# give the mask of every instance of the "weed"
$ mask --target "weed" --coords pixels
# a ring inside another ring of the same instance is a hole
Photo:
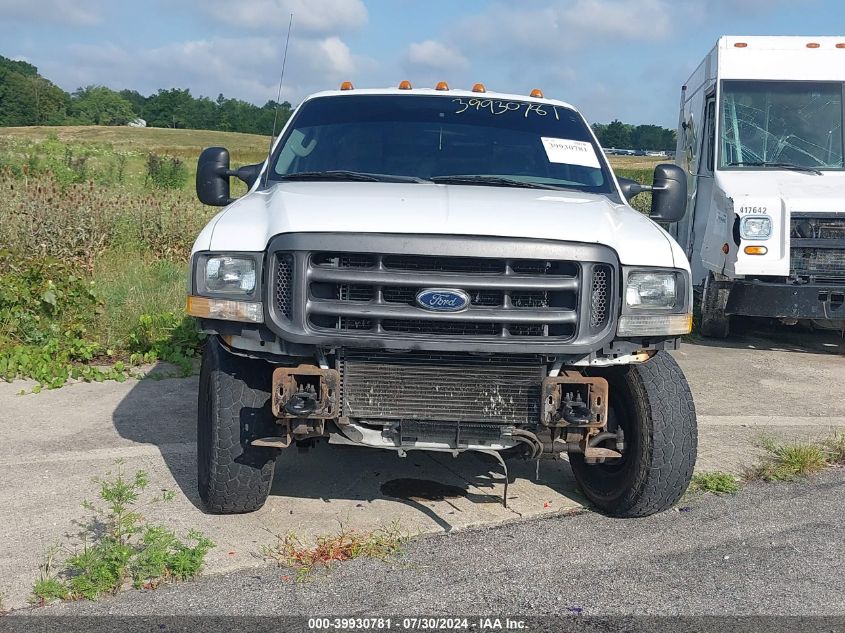
[[[138,510],[138,503],[149,482],[146,474],[139,470],[131,479],[123,473],[122,462],[118,462],[117,472],[97,481],[99,488],[98,495],[105,507],[99,507],[87,501],[82,506],[93,513],[93,517],[81,533],[81,548],[65,560],[59,573],[53,574],[53,560],[59,548],[50,549],[40,578],[33,587],[34,600],[41,604],[55,600],[84,598],[95,601],[100,595],[117,593],[129,579],[135,587],[154,588],[165,582],[192,578],[200,572],[207,554],[214,544],[200,533],[192,530],[187,534],[187,542],[180,540],[173,531],[163,526],[146,524]],[[150,502],[173,499],[166,491],[160,498],[153,498]]]
[[[732,474],[719,471],[700,473],[694,475],[690,484],[690,490],[694,492],[708,492],[716,494],[734,494],[738,492],[740,488],[737,480]]]
[[[407,536],[403,535],[398,522],[394,522],[390,526],[367,532],[358,532],[353,528],[347,528],[342,525],[336,534],[319,536],[313,546],[294,533],[290,533],[280,538],[277,546],[264,548],[263,554],[296,571],[296,581],[304,581],[318,567],[329,568],[335,563],[358,558],[373,558],[385,560],[400,553],[403,545],[407,540]]]
[[[825,452],[828,463],[835,465],[845,465],[845,433],[837,432],[831,438],[821,442],[822,450]]]
[[[69,594],[68,588],[62,581],[55,577],[54,564],[55,559],[61,549],[60,544],[55,544],[46,551],[45,559],[39,570],[40,576],[33,586],[33,595],[31,601],[40,606],[56,600],[63,600],[68,598]]]
[[[768,439],[762,442],[764,448],[769,452],[758,464],[746,470],[745,478],[749,480],[780,481],[788,481],[819,472],[829,465],[829,459],[823,445],[819,443],[804,442],[788,443],[777,443],[772,440]]]
[[[147,161],[147,174],[148,182],[156,187],[168,189],[179,189],[183,187],[189,176],[188,172],[183,161],[178,158],[170,156],[161,156],[155,153],[149,153]]]

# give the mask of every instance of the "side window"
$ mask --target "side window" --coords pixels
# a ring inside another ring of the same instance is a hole
[[[707,173],[711,174],[714,172],[715,160],[715,116],[716,112],[715,105],[715,99],[711,98],[707,102],[705,110],[705,129],[703,155],[704,153],[704,163],[706,166]]]

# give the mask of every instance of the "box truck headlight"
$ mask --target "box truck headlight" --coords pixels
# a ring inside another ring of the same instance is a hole
[[[692,318],[690,305],[688,273],[680,270],[628,270],[625,279],[623,310],[618,322],[617,335],[621,337],[664,336],[674,336],[686,334],[691,331]]]
[[[772,222],[770,217],[765,215],[756,215],[754,216],[746,216],[741,219],[740,224],[740,235],[742,239],[749,240],[764,240],[769,238],[772,233]]]

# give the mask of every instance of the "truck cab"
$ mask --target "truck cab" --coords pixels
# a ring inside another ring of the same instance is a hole
[[[686,216],[669,228],[691,261],[693,284],[702,288],[701,330],[706,336],[723,337],[729,334],[731,315],[773,317],[791,325],[803,320],[821,328],[845,329],[845,164],[843,160],[843,91],[845,87],[845,37],[722,37],[682,88],[676,161],[688,174],[688,200]]]
[[[400,457],[418,449],[458,455],[468,451],[486,454],[505,467],[509,458],[538,459],[545,454],[566,455],[584,491],[597,507],[617,516],[641,516],[669,508],[686,490],[697,454],[695,410],[686,380],[669,353],[691,329],[690,265],[679,246],[659,224],[676,222],[685,211],[686,177],[675,164],[656,167],[651,218],[632,209],[627,200],[645,187],[615,178],[588,124],[574,106],[542,96],[492,93],[479,83],[472,90],[414,89],[405,81],[397,89],[356,89],[350,84],[306,98],[293,113],[264,163],[232,169],[225,148],[207,148],[198,160],[197,193],[205,204],[225,207],[198,236],[192,253],[188,309],[209,337],[202,359],[198,414],[198,488],[209,512],[249,512],[265,504],[279,453],[294,445],[306,450],[317,442],[390,450]],[[230,199],[230,178],[244,179],[250,191],[236,200]]]

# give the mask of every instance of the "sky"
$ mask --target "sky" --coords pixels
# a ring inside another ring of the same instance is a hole
[[[482,81],[491,90],[524,94],[540,87],[547,96],[575,104],[592,123],[616,119],[635,124],[653,123],[676,128],[680,87],[721,35],[845,35],[845,2],[838,0],[485,0],[113,0],[0,0],[0,55],[27,61],[66,91],[93,84],[134,89],[146,95],[160,88],[189,88],[194,95],[234,97],[261,104],[276,98],[287,27],[293,12],[293,26],[282,98],[295,104],[308,93],[336,88],[342,80],[351,80],[356,87],[384,87],[408,78],[414,85],[432,87],[441,79],[458,88]]]

